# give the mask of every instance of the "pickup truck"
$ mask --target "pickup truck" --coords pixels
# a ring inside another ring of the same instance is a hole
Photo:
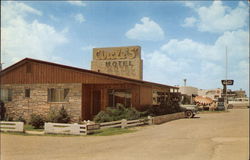
[[[193,118],[198,112],[198,106],[197,105],[193,105],[191,104],[185,105],[181,104],[180,106],[182,111],[186,112],[185,113],[186,118]]]

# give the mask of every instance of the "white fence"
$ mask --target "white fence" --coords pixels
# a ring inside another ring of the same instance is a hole
[[[109,128],[116,128],[114,127],[122,128],[131,127],[148,124],[152,124],[152,119],[153,118],[149,117],[146,119],[132,120],[128,121],[125,119],[118,121],[108,122],[97,124],[93,123],[79,124],[72,124],[54,123],[45,123],[44,131],[48,134],[63,134],[82,135],[86,135],[91,133],[96,130],[100,129]]]
[[[0,130],[3,131],[7,131],[20,132],[24,132],[24,123],[22,122],[13,122],[1,121],[0,124]]]
[[[50,134],[64,134],[81,135],[87,135],[88,131],[87,133],[87,125],[73,124],[54,123],[45,123],[44,129],[45,133]]]
[[[173,120],[177,119],[184,118],[184,114],[182,111],[181,113],[177,113],[166,115],[154,117],[148,116],[148,117],[144,119],[132,120],[128,120],[124,119],[119,121],[106,122],[98,124],[89,121],[84,124],[79,124],[75,123],[75,124],[54,123],[45,123],[44,129],[44,133],[51,134],[63,134],[82,135],[86,135],[91,133],[95,131],[95,130],[107,128],[113,128],[117,127],[118,128],[122,128],[133,127],[143,125],[159,124]],[[1,121],[0,124],[0,130],[3,131],[11,131],[24,132],[24,123],[22,122],[11,122]]]
[[[152,124],[152,119],[149,115],[149,117],[145,119],[132,120],[128,120],[124,119],[119,121],[115,121],[109,122],[100,123],[100,127],[101,129],[108,128],[113,128],[118,127],[122,128],[131,127],[142,125],[148,124]]]

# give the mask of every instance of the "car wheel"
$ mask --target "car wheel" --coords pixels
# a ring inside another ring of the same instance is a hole
[[[228,107],[228,109],[233,109],[233,105],[231,104],[229,104]]]
[[[187,118],[192,118],[194,115],[192,111],[189,110],[185,112],[186,119]]]

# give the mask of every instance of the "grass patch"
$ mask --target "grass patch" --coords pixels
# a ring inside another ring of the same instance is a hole
[[[118,135],[128,133],[132,133],[138,131],[135,129],[129,128],[131,129],[125,128],[126,129],[118,128],[106,128],[108,129],[103,129],[95,131],[93,134],[87,136],[107,136]],[[30,136],[45,136],[62,137],[83,137],[86,135],[76,135],[60,134],[29,134],[21,132],[3,132],[1,131],[0,133],[13,135]],[[25,125],[26,127],[30,129],[30,131],[39,131],[37,130],[43,131],[43,129],[38,129],[30,128],[30,126],[29,125]]]
[[[0,131],[0,134],[4,134],[17,135],[27,135],[29,134],[25,134],[24,132],[19,132],[5,131]]]
[[[24,130],[29,131],[43,131],[45,129],[35,129],[32,125],[26,124],[24,126]]]
[[[131,129],[125,128],[126,129],[118,128],[106,128],[108,129],[103,129],[93,132],[95,133],[91,135],[96,136],[106,136],[117,135],[127,133],[132,133],[136,131],[135,129]]]

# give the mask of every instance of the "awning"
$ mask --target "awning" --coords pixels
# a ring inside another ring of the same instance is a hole
[[[195,102],[198,103],[206,105],[213,103],[213,100],[211,98],[207,97],[200,96],[196,96],[194,99]]]

